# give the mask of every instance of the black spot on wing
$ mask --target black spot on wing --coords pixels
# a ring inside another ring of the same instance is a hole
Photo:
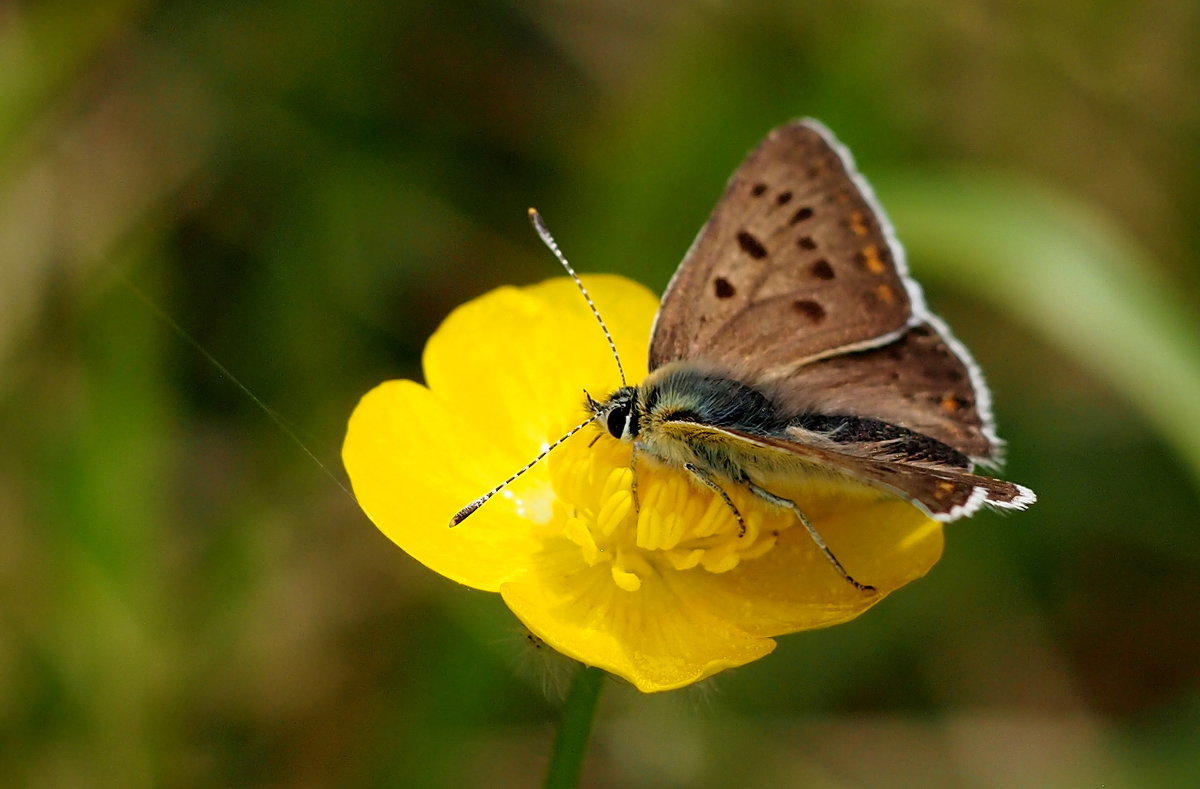
[[[795,224],[810,219],[813,215],[813,209],[810,207],[802,207],[794,213],[790,220],[789,224]]]
[[[768,251],[758,239],[750,233],[744,230],[738,232],[736,237],[739,245],[744,252],[755,259],[761,259],[767,256]]]
[[[812,264],[810,269],[814,277],[823,280],[831,280],[835,278],[835,273],[830,263],[824,259],[819,259]]]
[[[826,311],[818,302],[811,300],[797,300],[792,303],[793,309],[800,313],[812,323],[818,323],[824,320],[826,316]]]

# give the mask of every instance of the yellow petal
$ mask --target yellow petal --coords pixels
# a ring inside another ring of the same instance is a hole
[[[549,547],[533,562],[533,572],[500,588],[505,602],[530,631],[561,653],[625,678],[643,692],[665,691],[692,684],[725,669],[749,663],[773,651],[776,642],[747,634],[677,582],[682,573],[646,573],[637,577],[640,582],[618,586],[607,563],[588,568],[573,545],[566,548]]]
[[[741,562],[735,570],[727,573],[685,573],[678,583],[682,593],[705,600],[715,616],[726,618],[748,632],[760,636],[772,636],[841,623],[858,616],[892,591],[927,573],[941,556],[943,545],[942,527],[909,503],[847,488],[844,495],[802,499],[806,513],[842,565],[860,582],[876,586],[877,594],[864,593],[845,582],[815,545],[804,528],[798,525],[781,532],[775,547],[757,558]]]
[[[539,532],[553,519],[555,496],[545,463],[540,463],[453,530],[447,526],[452,515],[534,458],[543,448],[585,417],[582,388],[589,386],[601,397],[620,385],[611,352],[593,316],[572,281],[560,278],[527,289],[501,288],[456,309],[428,341],[423,360],[430,389],[408,381],[388,381],[366,395],[352,414],[342,454],[356,497],[371,520],[402,549],[433,570],[458,582],[490,591],[524,571],[541,542]],[[595,302],[612,323],[613,333],[628,370],[640,377],[646,368],[646,338],[658,302],[644,287],[618,276],[584,278]]]
[[[457,431],[456,420],[426,388],[409,381],[391,381],[378,386],[363,398],[352,416],[342,454],[356,496],[365,513],[393,541],[415,559],[444,576],[474,587],[495,591],[502,581],[520,572],[540,543],[532,534],[531,525],[507,499],[478,514],[480,527],[469,521],[451,530],[448,520],[462,506],[483,492],[482,478],[502,479],[510,472],[495,472],[496,460],[490,467],[480,459],[470,437]],[[524,480],[517,493],[523,498],[537,500],[538,489]],[[548,486],[542,484],[543,496],[549,495]]]
[[[453,311],[425,346],[423,366],[427,384],[469,430],[478,431],[479,441],[500,446],[519,462],[495,483],[530,459],[545,442],[552,441],[588,415],[583,409],[585,389],[596,397],[606,396],[620,385],[617,368],[600,327],[571,279],[557,278],[526,289],[500,288]],[[611,328],[628,375],[638,379],[645,375],[649,330],[658,301],[646,288],[620,277],[598,276],[583,278],[592,298]]]

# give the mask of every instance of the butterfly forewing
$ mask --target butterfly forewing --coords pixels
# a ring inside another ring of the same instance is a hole
[[[665,293],[651,342],[650,369],[673,361],[701,359],[740,367],[752,358],[755,371],[781,375],[809,361],[852,349],[875,346],[895,337],[909,322],[912,312],[910,291],[895,262],[895,251],[869,197],[861,190],[848,161],[812,122],[798,122],[776,129],[751,153],[734,174],[721,201],[695,241]]]
[[[1000,444],[993,431],[988,390],[970,355],[925,307],[919,286],[906,275],[903,252],[886,218],[844,148],[818,123],[801,120],[775,130],[744,161],[665,292],[651,340],[650,369],[675,361],[705,362],[720,367],[752,384],[769,388],[776,399],[796,411],[815,410],[884,420],[933,437],[977,461],[994,461]]]

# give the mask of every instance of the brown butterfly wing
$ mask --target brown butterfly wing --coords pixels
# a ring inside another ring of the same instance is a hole
[[[928,464],[908,463],[883,457],[868,457],[841,452],[809,443],[750,434],[734,430],[723,430],[728,434],[749,443],[781,450],[825,468],[834,468],[852,478],[902,497],[918,506],[936,521],[949,522],[972,514],[985,505],[1000,509],[1024,509],[1036,501],[1036,496],[1026,487],[1006,481],[970,473],[966,470]]]
[[[903,250],[847,151],[818,123],[800,120],[773,131],[736,170],[721,200],[689,251],[663,297],[651,340],[650,369],[675,361],[708,362],[748,382],[769,388],[779,402],[797,412],[815,410],[884,420],[933,437],[977,461],[996,461],[1001,442],[994,434],[988,390],[972,358],[938,319],[927,311],[919,286],[907,276]]]
[[[878,348],[827,357],[795,369],[769,388],[787,411],[850,415],[882,420],[934,438],[978,462],[997,461],[1001,443],[992,430],[988,390],[966,351],[933,323],[923,322],[906,331],[899,339]]]
[[[894,250],[870,200],[864,193],[845,159],[813,122],[796,122],[774,130],[735,171],[721,200],[684,259],[663,297],[650,348],[650,369],[678,360],[704,360],[739,367],[752,360],[755,371],[790,370],[801,364],[851,348],[873,346],[903,330],[912,315],[909,291],[894,261]]]

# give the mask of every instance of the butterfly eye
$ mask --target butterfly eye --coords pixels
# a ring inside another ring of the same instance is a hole
[[[610,410],[606,418],[606,425],[609,432],[612,436],[619,439],[623,437],[626,428],[628,416],[630,411],[630,404],[624,403]]]

